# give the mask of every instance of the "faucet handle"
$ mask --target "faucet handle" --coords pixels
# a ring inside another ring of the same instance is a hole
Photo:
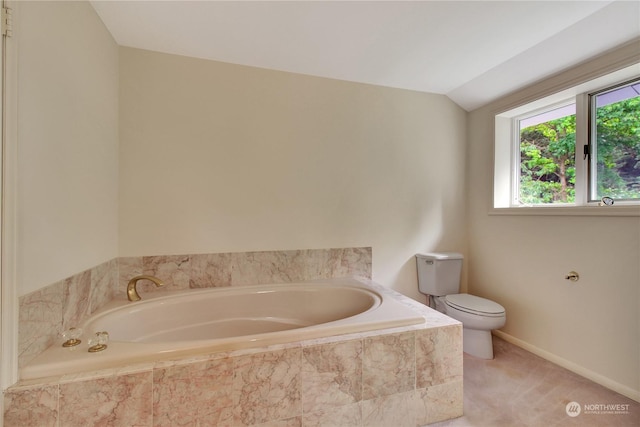
[[[73,347],[79,345],[82,341],[78,338],[82,335],[83,329],[79,328],[72,327],[62,333],[62,338],[65,340],[62,345],[64,347]]]
[[[92,353],[102,351],[107,348],[107,344],[109,340],[109,334],[105,330],[100,332],[96,332],[95,336],[89,340],[89,347],[88,351]]]

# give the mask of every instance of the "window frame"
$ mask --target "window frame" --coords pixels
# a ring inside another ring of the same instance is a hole
[[[615,90],[624,87],[640,83],[640,74],[635,77],[592,91],[582,96],[587,96],[588,116],[588,134],[587,141],[589,153],[587,157],[587,192],[586,196],[588,201],[597,203],[601,200],[596,197],[598,184],[597,179],[597,173],[593,173],[597,168],[597,157],[598,153],[597,138],[594,142],[594,138],[597,134],[597,106],[596,104],[598,96]],[[622,204],[640,205],[640,197],[633,199],[615,199],[615,203]]]
[[[513,146],[511,150],[514,156],[512,163],[512,191],[510,203],[511,207],[524,206],[534,207],[543,206],[573,206],[573,203],[543,204],[527,204],[519,201],[520,195],[520,182],[522,158],[520,147],[521,130],[520,125],[520,121],[524,119],[529,118],[542,113],[548,112],[571,105],[576,105],[576,121],[578,116],[577,107],[577,102],[576,97],[570,97],[562,100],[553,102],[550,104],[530,110],[511,118],[511,122],[512,133],[511,137]],[[576,184],[579,179],[577,165],[576,166]],[[576,149],[577,147],[577,138],[576,136]]]
[[[590,126],[590,95],[636,79],[640,77],[640,62],[576,85],[566,89],[553,92],[546,96],[497,112],[494,116],[494,169],[493,204],[490,214],[523,215],[587,215],[610,216],[640,216],[640,200],[627,201],[617,200],[613,206],[602,207],[598,200],[590,201],[589,183],[590,181],[588,160],[582,157],[582,147],[589,144]],[[576,107],[576,150],[575,163],[576,175],[574,203],[567,203],[524,205],[517,203],[520,168],[520,139],[517,119],[564,104],[571,104],[575,100]]]

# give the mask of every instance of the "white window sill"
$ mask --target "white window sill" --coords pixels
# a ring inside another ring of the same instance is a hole
[[[489,211],[489,215],[538,216],[592,216],[615,217],[640,217],[640,206],[636,205],[628,205],[624,206],[548,206],[530,207],[526,206],[520,207],[494,208]]]

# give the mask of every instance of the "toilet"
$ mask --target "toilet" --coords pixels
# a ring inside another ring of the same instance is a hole
[[[459,293],[463,258],[462,254],[451,252],[443,253],[429,253],[416,255],[419,291],[429,296],[429,306],[463,323],[463,351],[473,356],[484,359],[493,359],[493,348],[491,330],[503,327],[506,321],[506,315],[504,307],[494,301],[464,293]]]

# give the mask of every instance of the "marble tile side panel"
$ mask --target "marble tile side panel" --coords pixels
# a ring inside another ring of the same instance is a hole
[[[301,268],[304,278],[300,280],[328,279],[332,278],[351,277],[371,278],[371,248],[333,248],[331,249],[310,250],[300,251],[301,260],[304,264]]]
[[[280,251],[250,252],[234,254],[235,260],[231,281],[231,285],[246,285],[268,283],[286,283],[319,279],[357,276],[371,278],[371,248],[347,248],[345,249],[323,249]]]
[[[304,265],[301,254],[302,251],[274,251],[270,252],[251,252],[235,254],[235,260],[231,282],[232,286],[272,283],[287,283],[305,280]]]
[[[362,398],[362,340],[354,340],[342,343],[330,344],[304,348],[302,362],[302,405],[304,413],[317,411],[359,402]]]
[[[462,379],[463,373],[462,329],[461,325],[447,327],[435,328],[416,331],[416,388],[423,388]]]
[[[414,410],[417,417],[417,425],[424,425],[446,420],[459,417],[463,415],[463,379],[430,387],[426,389],[420,389],[416,390],[417,396]]]
[[[62,329],[64,290],[64,283],[61,281],[19,298],[18,348],[19,362],[20,367],[24,366],[32,359],[54,343]]]
[[[371,279],[372,275],[372,247],[365,247],[363,248],[356,248],[334,249],[329,250],[329,256],[331,277],[351,277],[355,276],[364,278]]]
[[[366,400],[362,402],[362,414],[363,426],[372,427],[414,427],[422,424],[416,423],[416,415],[415,410],[416,402],[415,389],[407,392],[394,394],[370,400]]]
[[[91,287],[89,313],[93,314],[101,308],[107,303],[112,300],[115,295],[117,276],[117,260],[113,259],[90,270],[91,280]]]
[[[239,357],[234,359],[234,392],[236,413],[235,414],[235,424],[244,426],[301,416],[302,412],[300,375],[302,350],[298,348]]]
[[[99,425],[112,426],[151,426],[153,422],[151,401],[152,391],[152,372],[126,375],[88,381],[64,384],[60,384],[60,425],[75,426]]]
[[[337,407],[333,407],[327,410],[309,413],[305,412],[303,416],[303,427],[359,427],[363,426],[361,408],[361,403],[354,403],[352,404]]]
[[[272,421],[264,423],[255,424],[250,427],[303,427],[302,421],[302,417],[295,417],[282,420]]]
[[[226,286],[231,286],[234,267],[238,255],[229,253],[221,253],[217,254],[204,254],[191,256],[191,265],[190,288],[202,288]]]
[[[80,327],[90,314],[91,275],[91,270],[87,270],[64,280],[64,290],[63,313],[63,331],[73,327]]]
[[[170,256],[149,256],[143,257],[143,274],[150,275],[157,277],[164,282],[164,286],[159,288],[149,281],[140,281],[138,290],[142,292],[160,292],[182,290],[189,289],[191,278],[191,255],[172,255]]]
[[[233,425],[233,361],[229,359],[218,359],[185,365],[176,366],[154,370],[153,403],[154,425],[159,426],[190,425]]]
[[[415,388],[415,332],[402,333],[368,338],[364,338],[363,359],[363,399],[366,400],[398,393],[406,392]]]
[[[195,288],[273,283],[283,283],[329,278],[356,276],[366,278],[371,278],[371,248],[344,248],[342,249],[323,249],[226,253],[133,257],[118,259],[119,273],[118,286],[119,292],[124,292],[129,279],[140,274],[148,274],[156,276],[165,282],[166,286],[155,290],[153,284],[141,281],[138,288],[143,292],[157,292]]]
[[[50,427],[58,427],[58,385],[51,385],[53,386],[38,387],[17,391],[7,391],[4,395],[4,427],[22,427],[27,426]]]

